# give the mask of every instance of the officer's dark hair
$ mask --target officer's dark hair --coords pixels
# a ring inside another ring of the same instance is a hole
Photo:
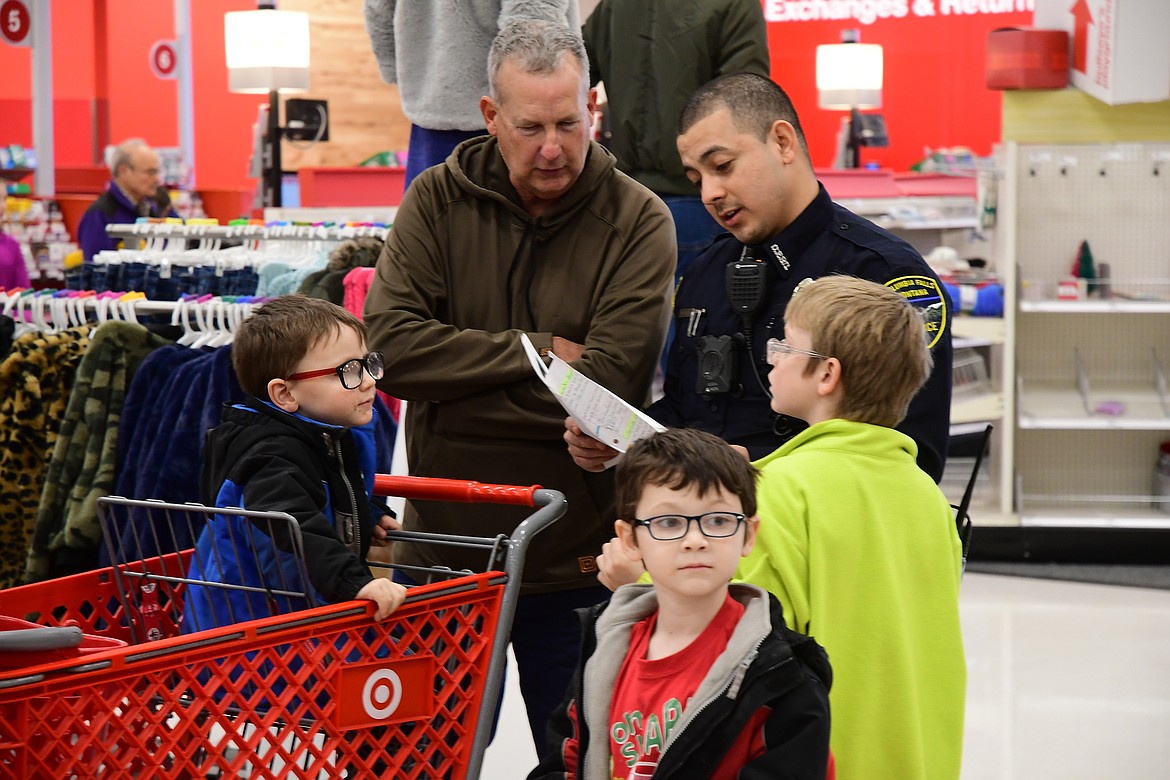
[[[754,134],[761,140],[765,140],[776,120],[783,120],[792,125],[802,149],[807,153],[807,145],[797,113],[790,98],[780,86],[766,77],[749,73],[735,73],[717,77],[701,87],[690,97],[679,119],[678,134],[683,135],[696,123],[722,108],[727,108],[736,127],[741,131]]]

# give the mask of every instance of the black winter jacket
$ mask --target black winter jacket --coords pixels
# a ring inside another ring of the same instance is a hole
[[[292,514],[299,525],[309,580],[317,602],[333,603],[351,599],[373,578],[365,563],[377,517],[370,501],[375,467],[375,421],[353,429],[328,425],[282,411],[253,397],[246,404],[224,406],[223,422],[207,434],[201,484],[204,504]],[[238,517],[225,517],[226,522],[208,523],[197,541],[192,578],[216,581],[236,572],[197,571],[201,564],[217,561],[221,567],[238,565],[241,573],[259,567],[268,583],[283,583],[289,567],[287,542],[254,550],[256,563],[236,560],[232,539],[249,539],[243,528],[246,521]],[[233,604],[230,614],[221,592],[197,593],[205,589],[192,586],[187,609],[196,611],[195,631],[267,612],[263,598],[231,593]],[[281,613],[306,607],[304,600],[293,599],[279,605]],[[302,583],[293,583],[291,590],[303,590]]]

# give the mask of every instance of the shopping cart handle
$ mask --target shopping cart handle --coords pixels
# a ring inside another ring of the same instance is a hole
[[[77,647],[81,645],[84,636],[81,628],[77,626],[46,627],[0,631],[0,652],[13,652],[42,651]]]
[[[376,474],[374,480],[374,495],[391,496],[411,499],[524,505],[522,506],[536,506],[535,493],[542,488],[538,485],[526,486],[488,484],[472,481],[438,478]]]

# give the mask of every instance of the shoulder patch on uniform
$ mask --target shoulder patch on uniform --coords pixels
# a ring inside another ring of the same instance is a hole
[[[928,337],[929,347],[934,348],[948,327],[949,319],[946,302],[946,297],[937,281],[930,277],[922,275],[908,275],[889,280],[884,285],[902,296],[921,310]]]

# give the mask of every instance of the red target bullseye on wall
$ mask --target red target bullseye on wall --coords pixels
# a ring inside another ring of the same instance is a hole
[[[161,40],[154,43],[149,54],[150,67],[155,76],[161,79],[174,79],[177,66],[177,60],[176,47],[174,41],[166,40]]]

